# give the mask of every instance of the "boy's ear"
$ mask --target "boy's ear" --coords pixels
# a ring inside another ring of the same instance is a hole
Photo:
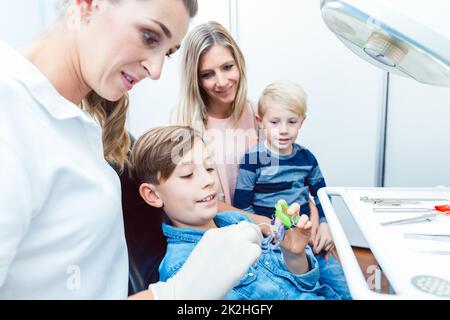
[[[261,118],[260,115],[256,114],[255,119],[256,117],[256,121],[259,127],[263,128],[262,116]]]
[[[139,188],[139,192],[144,201],[150,205],[157,208],[162,208],[164,204],[162,200],[156,191],[155,186],[155,185],[148,183],[142,183]]]
[[[79,6],[82,11],[90,10],[98,8],[98,1],[96,0],[76,0],[75,3],[78,7]]]
[[[75,0],[75,4],[82,20],[82,21],[89,22],[90,20],[91,15],[93,14],[95,10],[97,10],[99,5],[97,0]]]
[[[301,121],[301,125],[303,125],[304,121],[305,121],[307,116],[305,115]]]

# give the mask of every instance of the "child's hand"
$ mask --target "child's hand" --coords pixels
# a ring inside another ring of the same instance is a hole
[[[310,239],[308,243],[309,245],[314,246],[315,241],[319,226],[320,222],[319,221],[319,215],[318,210],[312,199],[310,197],[309,201],[310,213],[310,219],[312,223],[311,234],[311,235]]]
[[[325,259],[328,260],[330,253],[331,253],[334,246],[334,242],[332,238],[328,223],[324,222],[319,225],[319,227],[314,244],[313,251],[316,255],[317,254],[321,252],[323,249],[326,253],[325,254]]]
[[[282,251],[291,255],[300,255],[305,253],[305,249],[311,236],[311,232],[312,224],[307,215],[302,215],[299,219],[297,226],[286,231],[285,238],[280,244]],[[288,214],[291,215],[298,214],[300,208],[298,204],[294,203],[288,210]]]

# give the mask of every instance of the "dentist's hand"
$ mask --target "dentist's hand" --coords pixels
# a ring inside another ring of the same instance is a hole
[[[191,299],[205,300],[210,299],[221,299],[239,282],[252,264],[256,262],[261,253],[261,247],[262,235],[260,229],[256,225],[246,222],[222,228],[214,229],[207,231],[177,274],[165,282],[159,282],[148,286],[155,298],[163,300],[180,299],[184,300]]]

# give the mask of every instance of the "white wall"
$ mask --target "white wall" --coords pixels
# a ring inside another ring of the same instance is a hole
[[[450,88],[436,87],[421,84],[414,81],[396,76],[392,76],[391,80],[388,118],[385,186],[396,187],[431,187],[439,185],[450,186]],[[450,20],[447,20],[447,30],[450,30]]]
[[[6,0],[0,0],[0,40],[6,42],[17,49],[21,49],[25,47],[38,37],[42,30],[45,18],[45,16],[42,4],[42,0],[16,0],[12,1]]]

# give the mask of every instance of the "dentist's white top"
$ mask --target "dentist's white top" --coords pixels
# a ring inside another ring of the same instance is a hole
[[[128,279],[128,262],[122,215],[120,181],[116,173],[104,159],[101,129],[94,119],[75,105],[62,97],[43,74],[31,63],[21,55],[4,44],[0,42],[0,299],[121,299],[127,297]]]

